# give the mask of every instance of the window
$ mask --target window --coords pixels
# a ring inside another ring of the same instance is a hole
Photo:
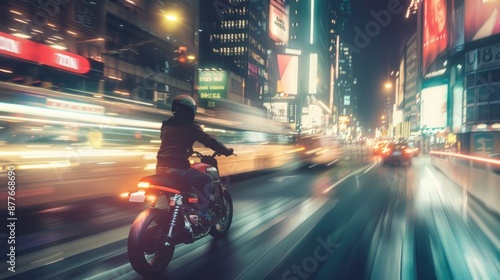
[[[475,111],[476,107],[474,106],[469,106],[467,107],[466,108],[466,122],[469,123],[474,123],[475,121]]]
[[[490,96],[494,89],[490,86],[481,86],[483,87],[478,87],[477,91],[476,102],[479,103],[488,102],[490,98]]]
[[[466,90],[466,104],[474,104],[476,102],[475,89],[476,88],[471,88]]]
[[[491,93],[490,100],[491,102],[500,101],[500,84],[497,84],[493,86],[493,89]]]
[[[487,105],[483,105],[481,106],[477,106],[477,117],[476,122],[486,122],[488,121],[489,111],[489,106]]]
[[[468,75],[466,78],[466,82],[465,87],[467,87],[467,88],[475,86],[475,76],[473,73],[472,75]]]
[[[490,121],[496,121],[496,122],[500,121],[500,103],[495,103],[497,104],[491,104],[490,107]]]

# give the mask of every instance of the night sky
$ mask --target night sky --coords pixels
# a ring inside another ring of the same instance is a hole
[[[384,82],[387,80],[391,70],[398,71],[402,44],[416,31],[416,18],[415,14],[411,19],[405,19],[407,1],[403,0],[351,0],[352,20],[348,26],[346,35],[352,46],[361,48],[355,49],[353,55],[353,75],[357,80],[358,84],[353,87],[354,94],[358,96],[358,117],[362,126],[372,128],[380,124],[379,118],[383,111],[384,98],[383,94],[389,94],[383,87]],[[372,13],[384,14],[383,10],[388,11],[388,3],[392,3],[401,12],[394,14],[390,14],[391,18],[382,22],[385,26],[378,23],[379,29],[373,27],[368,42],[361,41],[358,35],[358,41],[354,40],[354,36],[361,30],[366,33],[366,27],[375,25],[376,20]]]

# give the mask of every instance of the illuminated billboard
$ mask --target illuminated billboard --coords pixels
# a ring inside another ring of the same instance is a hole
[[[279,75],[280,79],[278,80],[277,91],[281,93],[281,92],[289,95],[296,95],[298,92],[298,56],[279,54],[277,55]]]
[[[421,126],[427,128],[441,128],[446,127],[447,121],[447,85],[440,85],[423,89],[421,93]]]
[[[447,18],[447,4],[446,0],[425,0],[424,5],[424,16],[423,39],[423,47],[422,54],[423,56],[422,67],[424,74],[430,72],[430,67],[436,59],[447,47],[448,41]]]
[[[468,42],[480,39],[496,34],[500,33],[500,0],[465,0],[464,36],[465,42]]]
[[[406,74],[405,69],[405,65],[404,60],[401,60],[400,64],[399,73],[396,80],[396,98],[395,102],[397,107],[400,107],[403,103],[404,99],[405,87],[405,76]]]
[[[289,123],[289,111],[288,113],[289,106],[288,102],[274,102],[270,103],[268,102],[264,102],[263,104],[268,110],[272,115],[273,119],[274,120],[287,123],[288,121]]]
[[[283,3],[279,3],[282,1],[271,1],[269,13],[269,34],[270,38],[276,42],[281,42],[287,44],[289,37],[289,8],[284,6]]]
[[[316,53],[310,53],[309,68],[309,89],[308,93],[311,94],[316,94],[317,92],[317,84],[318,58],[318,54]]]
[[[198,91],[200,99],[227,99],[227,89],[228,73],[225,71],[199,71],[199,82]]]
[[[350,97],[349,95],[345,95],[344,98],[344,105],[349,106],[350,104]]]

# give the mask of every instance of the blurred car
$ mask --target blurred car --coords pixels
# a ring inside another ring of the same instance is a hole
[[[402,164],[406,163],[410,164],[413,153],[412,148],[408,147],[407,143],[400,143],[390,142],[381,150],[382,161],[384,165],[389,163],[396,164]]]
[[[416,156],[420,155],[421,152],[419,147],[414,144],[416,143],[412,142],[408,142],[408,144],[407,145],[410,150],[411,154],[412,157],[416,157]]]
[[[374,156],[375,155],[381,155],[382,151],[389,141],[379,141],[375,143],[372,150]]]

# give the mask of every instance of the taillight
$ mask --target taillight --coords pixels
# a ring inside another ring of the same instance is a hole
[[[157,199],[156,195],[147,195],[146,198],[148,201],[153,202]]]
[[[137,186],[142,189],[149,188],[160,190],[176,194],[180,194],[180,191],[176,189],[172,188],[155,185],[152,185],[148,182],[139,182]]]
[[[188,198],[188,202],[191,203],[198,203],[198,198]]]

